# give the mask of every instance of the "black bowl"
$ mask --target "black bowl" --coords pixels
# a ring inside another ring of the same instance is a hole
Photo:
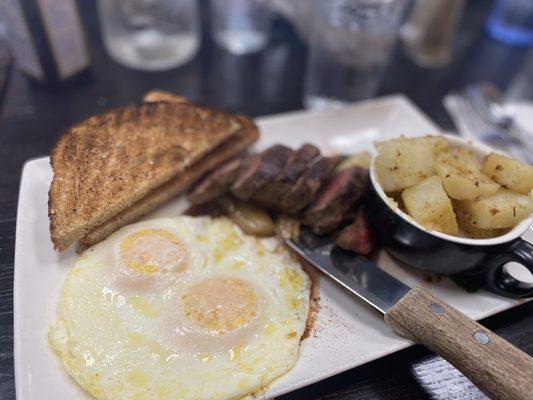
[[[423,270],[446,275],[460,275],[460,279],[482,282],[487,289],[504,296],[516,298],[533,297],[533,285],[516,279],[506,272],[505,264],[512,261],[522,264],[533,274],[533,245],[520,237],[529,229],[533,219],[533,215],[521,222],[509,232],[501,236],[488,239],[473,239],[453,236],[425,229],[397,207],[393,201],[384,192],[379,184],[374,167],[375,156],[370,169],[371,185],[367,210],[375,232],[385,249],[402,262]],[[479,154],[485,154],[490,151],[484,146],[454,136],[444,135],[450,143],[470,148]]]

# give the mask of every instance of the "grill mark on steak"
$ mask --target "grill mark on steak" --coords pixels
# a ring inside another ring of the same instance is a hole
[[[288,193],[294,185],[299,177],[305,172],[308,164],[317,157],[319,156],[320,152],[316,146],[309,144],[304,144],[295,152],[288,159],[283,169],[274,180],[266,185],[254,194],[253,200],[266,207],[276,211],[284,211],[281,206],[280,199]]]
[[[338,226],[343,220],[356,201],[358,201],[366,190],[369,181],[368,170],[358,167],[351,167],[338,172],[327,182],[323,185],[318,194],[304,214],[303,221],[304,224],[310,226],[315,233],[322,234],[330,232]]]
[[[252,159],[244,166],[231,188],[231,192],[238,198],[245,201],[250,199],[255,193],[277,177],[282,170],[294,151],[283,145],[275,145],[262,152],[258,159]]]
[[[310,204],[324,181],[330,178],[334,171],[337,164],[341,161],[341,157],[319,157],[312,162],[304,173],[298,179],[293,187],[283,197],[279,203],[282,210],[290,215],[297,214]]]
[[[202,178],[188,195],[187,198],[190,203],[196,205],[203,204],[211,201],[226,194],[240,171],[241,165],[244,162],[240,159],[235,159],[218,167]]]

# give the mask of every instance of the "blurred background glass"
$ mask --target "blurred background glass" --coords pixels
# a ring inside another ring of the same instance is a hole
[[[313,30],[310,37],[308,63],[305,81],[304,104],[311,108],[337,107],[345,103],[369,98],[376,94],[377,87],[395,41],[406,3],[404,0],[339,0],[323,1],[317,0],[312,3],[315,8]]]
[[[507,44],[517,46],[529,46],[533,44],[533,0],[495,0],[493,9],[487,21],[487,30],[491,36],[500,41]]]
[[[526,60],[527,48],[509,44],[492,33],[491,28],[495,23],[522,30],[528,27],[533,0],[164,0],[95,0],[91,1],[57,0],[1,0],[0,19],[9,15],[8,34],[13,21],[27,21],[31,27],[37,26],[35,15],[13,18],[15,5],[22,10],[26,1],[57,6],[71,3],[80,9],[70,28],[84,33],[90,62],[83,80],[72,86],[72,100],[64,104],[72,115],[78,115],[77,107],[84,108],[91,98],[96,108],[85,111],[99,112],[107,106],[123,104],[140,98],[147,89],[158,88],[176,92],[195,101],[224,109],[258,115],[295,110],[305,106],[316,107],[333,106],[395,93],[403,93],[446,129],[455,129],[442,103],[444,96],[452,91],[460,93],[467,85],[491,81],[507,97],[531,99],[531,62]],[[20,112],[19,104],[54,92],[28,86],[28,76],[33,77],[24,66],[25,49],[19,36],[9,34],[7,40],[17,64],[7,88],[19,102],[5,101],[4,112]],[[53,59],[66,63],[85,43],[81,40],[79,45],[61,46],[65,50]],[[51,8],[47,13],[63,20],[62,13]],[[55,108],[52,102],[44,107],[53,115]],[[48,24],[63,32],[63,24]],[[42,42],[29,35],[28,43]]]
[[[163,70],[179,66],[190,60],[197,52],[200,42],[200,33],[198,5],[196,0],[99,0],[98,4],[103,41],[110,56],[118,62],[135,69],[148,70]]]
[[[448,64],[451,60],[451,48],[453,39],[465,4],[465,0],[415,0],[409,19],[407,21],[401,29],[401,36],[409,55],[418,65],[430,67],[440,67]]]
[[[210,17],[211,31],[214,39],[217,44],[226,50],[237,55],[246,54],[260,51],[266,46],[270,37],[271,19],[271,14],[268,0],[210,0]]]

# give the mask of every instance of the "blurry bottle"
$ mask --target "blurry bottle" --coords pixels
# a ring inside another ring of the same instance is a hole
[[[89,69],[90,60],[75,0],[1,0],[0,5],[0,15],[6,26],[6,37],[15,59],[16,67],[32,78],[40,82],[54,85],[71,80],[83,74]]]
[[[116,61],[130,68],[144,70],[164,70],[174,68],[184,64],[194,57],[199,47],[200,41],[200,26],[197,0],[99,0],[98,8],[104,44],[110,56]]]
[[[493,9],[487,21],[486,27],[489,34],[497,40],[512,46],[529,46],[533,45],[533,0],[496,0]]]
[[[426,67],[440,67],[449,63],[451,59],[451,47],[465,4],[465,0],[415,0],[411,14],[408,20],[401,30],[401,37],[408,54],[416,64]]]

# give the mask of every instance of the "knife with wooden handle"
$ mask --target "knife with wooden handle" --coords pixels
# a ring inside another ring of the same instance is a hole
[[[421,287],[410,288],[386,273],[365,257],[339,249],[330,238],[316,236],[306,229],[302,229],[298,240],[287,240],[287,245],[307,261],[351,292],[384,314],[385,322],[398,334],[425,346],[444,358],[459,370],[492,399],[519,400],[531,399],[533,395],[533,358],[445,302],[435,297]]]

